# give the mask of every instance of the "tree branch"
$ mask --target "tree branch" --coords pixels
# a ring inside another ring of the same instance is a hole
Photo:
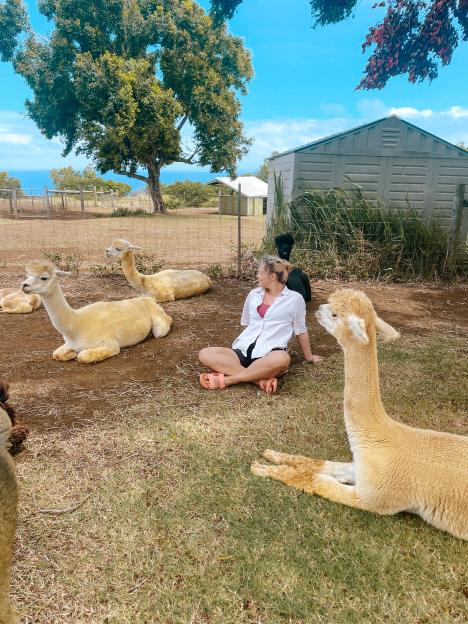
[[[193,157],[199,152],[201,148],[201,146],[198,146],[189,158],[182,158],[172,162],[180,162],[188,164],[194,164]]]
[[[188,118],[188,114],[185,114],[184,116],[177,127],[177,129],[179,132],[187,120]]]
[[[45,42],[50,43],[51,41],[49,38],[35,31],[30,27],[27,28],[28,32],[29,32],[38,38],[43,39]]]
[[[120,170],[114,169],[114,172],[118,174],[136,179],[146,182],[150,179],[147,177],[134,173],[132,173]]]

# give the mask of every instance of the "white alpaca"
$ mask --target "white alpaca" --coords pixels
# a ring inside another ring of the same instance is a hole
[[[27,276],[22,285],[23,292],[40,294],[53,326],[62,334],[65,344],[54,351],[53,358],[62,361],[76,359],[82,363],[97,362],[119,354],[121,348],[137,344],[145,339],[151,330],[155,337],[164,337],[169,331],[173,321],[151,297],[139,297],[126,300],[110,302],[98,302],[76,309],[71,308],[65,298],[58,282],[58,276],[71,275],[66,272],[58,270],[51,262],[35,261],[26,266]]]
[[[16,288],[5,288],[0,290],[0,311],[6,313],[29,313],[37,309],[41,306],[41,300],[40,296],[35,294],[29,295]]]
[[[211,286],[211,279],[199,270],[181,270],[167,269],[151,275],[145,275],[138,272],[135,265],[134,251],[141,248],[123,239],[112,240],[111,246],[104,251],[107,257],[120,259],[123,272],[130,284],[137,290],[144,294],[152,297],[159,302],[165,302],[200,294],[206,292]]]
[[[468,438],[464,436],[410,427],[389,417],[381,403],[377,358],[376,333],[388,341],[398,337],[398,333],[376,315],[371,302],[363,292],[342,289],[331,295],[328,304],[321,305],[316,315],[320,324],[334,336],[344,351],[345,371],[344,420],[353,457],[352,463],[317,460],[266,450],[263,456],[278,466],[264,465],[254,462],[252,472],[258,476],[271,477],[309,493],[319,495],[349,506],[381,514],[392,514],[404,511],[416,514],[432,525],[459,538],[468,539]]]

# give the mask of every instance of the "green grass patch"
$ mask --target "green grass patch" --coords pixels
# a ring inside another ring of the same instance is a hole
[[[54,624],[59,622],[236,624],[456,623],[466,621],[467,545],[408,514],[382,517],[338,505],[251,475],[248,466],[266,448],[344,461],[350,458],[342,417],[343,363],[339,353],[317,366],[299,365],[286,379],[278,395],[269,397],[249,386],[210,393],[169,379],[170,390],[155,394],[154,400],[79,431],[31,438],[28,451],[17,460],[22,499],[13,584],[16,604],[26,622]],[[389,413],[410,424],[461,433],[466,425],[465,399],[459,381],[467,377],[465,343],[460,337],[404,337],[400,342],[380,348],[382,395]],[[90,499],[74,512],[48,516],[37,508],[66,508],[91,493]]]

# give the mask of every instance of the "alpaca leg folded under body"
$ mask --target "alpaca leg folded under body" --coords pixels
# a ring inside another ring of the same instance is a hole
[[[98,362],[117,355],[120,353],[120,348],[118,344],[114,347],[102,347],[91,349],[87,349],[82,351],[78,354],[77,359],[80,363],[89,363]]]
[[[154,337],[158,338],[166,336],[169,332],[171,327],[172,320],[170,317],[164,318],[159,317],[161,316],[152,317],[152,332]]]
[[[76,358],[78,354],[75,350],[68,346],[69,345],[64,344],[53,352],[53,359],[60,361],[68,361]]]

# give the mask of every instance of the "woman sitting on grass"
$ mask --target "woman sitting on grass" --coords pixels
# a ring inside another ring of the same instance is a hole
[[[290,263],[275,256],[264,256],[260,261],[257,277],[259,286],[250,292],[245,302],[240,324],[247,327],[235,340],[231,349],[222,347],[208,347],[201,350],[199,354],[200,362],[217,372],[200,374],[200,384],[208,390],[220,389],[239,383],[254,382],[269,395],[277,391],[277,378],[286,372],[290,363],[290,357],[287,352],[287,345],[294,332],[297,337],[306,361],[317,362],[323,359],[312,353],[305,321],[306,306],[303,297],[285,286],[291,267]]]

